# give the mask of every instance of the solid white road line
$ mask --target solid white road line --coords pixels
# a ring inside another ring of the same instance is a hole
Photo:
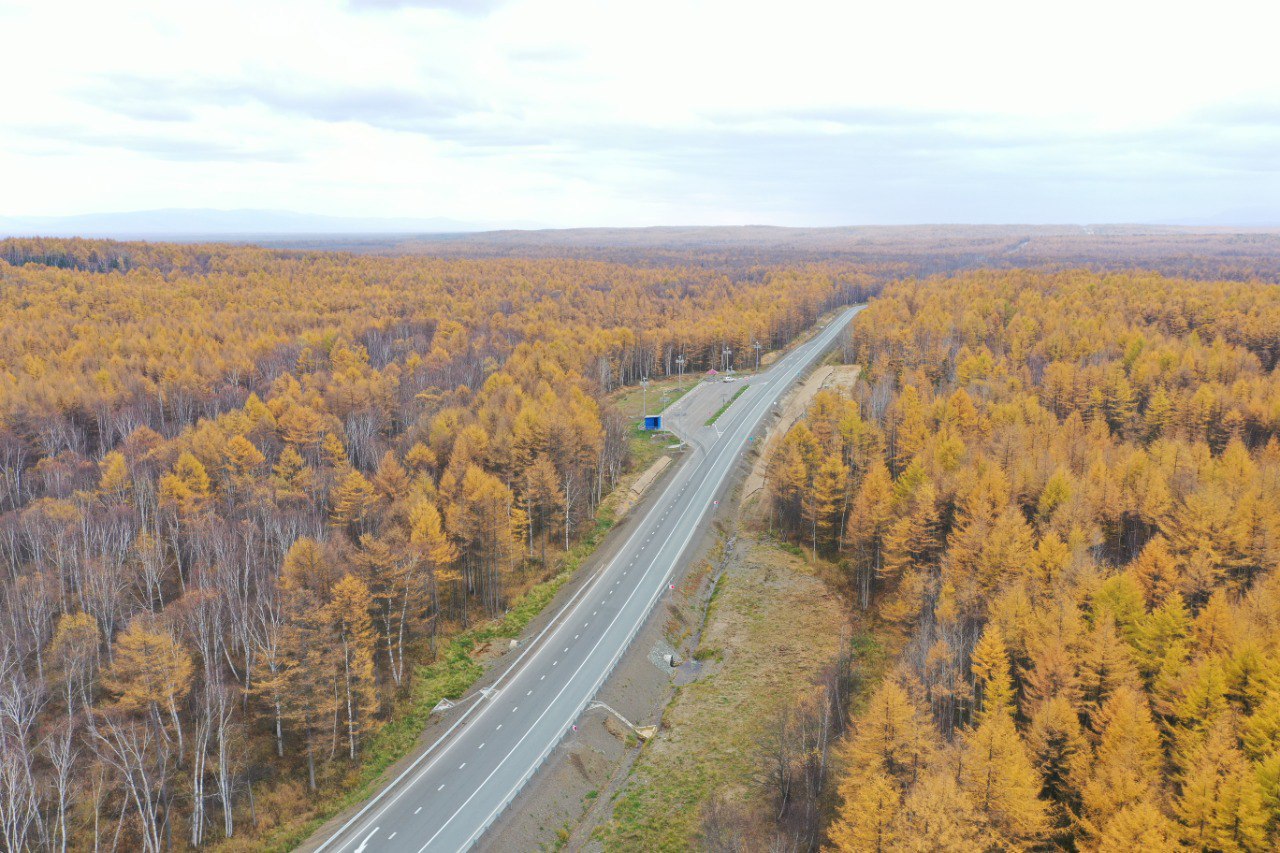
[[[459,718],[390,783],[369,800],[360,810],[319,845],[313,853],[322,853],[366,816],[373,808],[378,807],[373,816],[374,821],[390,808],[441,760],[456,741],[448,740],[453,732],[464,724],[471,714],[478,711],[480,717],[490,707],[483,699],[469,706]],[[528,667],[524,659],[532,653],[535,658],[543,646],[538,643],[545,634],[563,627],[562,616],[568,614],[571,618],[585,602],[588,592],[594,589],[614,565],[611,560],[597,571],[594,577],[579,588],[564,605],[532,639],[508,669],[501,674],[494,685],[494,696],[503,679],[513,680]],[[633,546],[640,531],[638,527],[616,553],[627,553]],[[671,493],[680,477],[672,480],[658,500],[658,504]],[[419,770],[417,765],[433,754],[438,753]],[[408,784],[402,784],[410,774],[416,774]],[[382,802],[383,797],[391,794],[387,802]],[[681,490],[687,487],[687,481]]]
[[[513,678],[517,676],[523,669],[521,666],[522,660],[528,652],[535,652],[534,657],[536,657],[536,650],[544,647],[536,644],[543,634],[550,630],[558,630],[563,624],[557,624],[561,613],[569,612],[576,609],[577,606],[581,606],[582,602],[580,601],[575,605],[572,599],[548,624],[530,644],[525,653],[522,653],[515,663],[504,673],[500,680],[509,676]],[[744,414],[746,412],[758,413],[757,418],[763,414],[759,405],[738,411],[737,416],[731,420],[731,425],[724,432],[719,434],[718,438],[723,438],[731,435],[736,437],[738,432],[735,427],[748,420]],[[792,352],[793,358],[800,353],[806,352],[816,346],[821,342],[822,346],[828,346],[834,339],[839,330],[843,328],[844,324],[839,327],[833,328],[832,332],[824,340],[821,336],[812,340],[807,344]],[[346,824],[328,840],[322,844],[320,849],[327,847],[330,841],[335,840],[342,835],[342,833],[362,817],[367,810],[375,805],[380,798],[380,795],[372,801]],[[770,380],[764,383],[764,387],[771,387],[774,382],[781,381],[785,374],[788,384],[795,379],[803,368],[804,364],[804,359],[800,359],[801,367],[792,367]],[[511,794],[509,793],[507,797],[486,819],[479,829],[467,840],[466,845],[469,846],[478,834],[488,827],[489,822],[491,822],[494,815],[504,807],[509,801]],[[709,474],[716,469],[723,460],[725,455],[724,450],[721,450],[717,457],[707,469],[707,474],[704,475],[698,487],[700,491],[709,478]],[[442,735],[422,757],[424,757],[446,740],[450,732],[451,732],[466,719],[468,715],[464,714],[444,735]],[[575,600],[582,593],[595,586],[604,576],[608,572],[609,566],[605,566],[597,575],[590,584],[584,585],[574,596]],[[597,685],[593,688],[593,692],[597,689],[599,684],[608,674],[616,664],[617,659],[630,643],[629,639],[628,642],[623,644],[615,655],[613,660],[603,674],[601,679],[597,679]],[[626,608],[626,604],[624,604],[605,631],[605,635],[602,635],[593,648],[588,654],[588,659],[607,634],[609,630],[616,622],[622,611]],[[512,791],[513,793],[521,787],[534,770],[541,764],[541,760],[528,771]],[[395,780],[385,791],[389,791],[393,788],[409,774],[414,769],[412,765],[407,771]],[[680,488],[680,493],[684,493],[693,482],[691,476],[686,476]],[[383,812],[395,802],[403,792],[403,789],[387,803],[383,807],[379,813]],[[565,685],[553,700],[553,704],[558,699],[573,680],[572,675]],[[437,756],[419,774],[417,778],[421,778],[421,775],[426,773],[430,768],[441,756]],[[681,553],[684,547],[687,547],[687,541],[692,535],[692,531],[698,527],[696,521],[685,541],[681,546],[680,551]],[[634,533],[632,539],[625,544],[622,549],[623,552],[632,545],[634,538]],[[716,485],[711,489],[713,494],[719,490],[721,484],[717,481]],[[478,788],[467,800],[464,806],[470,802],[479,791]],[[446,825],[454,819],[461,810],[461,809],[453,814],[445,824]],[[520,740],[521,743],[533,731],[532,727]],[[654,602],[658,596],[656,592],[649,604],[649,610]],[[445,827],[443,825],[432,838],[433,841]],[[569,723],[566,723],[560,733],[561,737],[567,729]],[[628,604],[638,589],[632,591],[632,596],[628,596]],[[452,742],[444,746],[445,751],[452,746]],[[476,703],[472,709],[479,708],[482,703]],[[672,568],[674,568],[674,560],[670,569],[669,567],[667,574],[669,575]],[[634,635],[636,629],[634,625],[631,631],[631,635]],[[539,721],[546,714],[545,710],[539,718]],[[759,397],[759,395],[753,395],[763,401],[764,397]],[[648,610],[642,616],[647,619]],[[703,511],[698,516],[705,515],[705,507]],[[539,680],[544,680],[546,675],[542,675]],[[691,472],[696,474],[696,466]],[[652,539],[652,531],[647,538]],[[721,474],[721,480],[726,472],[727,471]],[[505,763],[506,758],[498,765]],[[660,551],[665,549],[665,542],[664,547],[659,549]],[[670,541],[671,537],[670,535],[666,542]],[[544,752],[542,758],[545,758],[546,752]],[[715,444],[722,444],[718,440]],[[483,709],[479,712],[483,716]],[[746,434],[751,434],[749,429]],[[594,616],[598,611],[593,611]],[[650,567],[651,570],[653,564],[651,562]],[[583,668],[580,665],[579,672]],[[673,536],[676,531],[672,531]],[[494,774],[490,774],[490,779]],[[612,589],[609,594],[612,595]],[[745,440],[745,435],[744,438],[739,440]],[[485,708],[491,707],[486,705]],[[428,845],[432,842],[429,840]],[[737,456],[736,452],[733,456]],[[675,486],[673,481],[672,486]],[[644,550],[644,545],[641,549]],[[554,748],[554,743],[551,747]],[[510,757],[510,752],[507,757]]]
[[[609,631],[617,621],[631,600],[639,590],[639,585],[636,586],[604,632],[575,672],[571,675],[551,702],[533,724],[481,784],[445,822],[417,853],[422,853],[445,829],[482,789],[488,784],[514,752],[532,732],[572,683],[575,678],[607,635]],[[630,640],[643,622],[648,616],[653,604],[662,592],[661,585],[651,598],[647,606],[640,615],[640,620],[633,625],[627,641],[621,644],[610,662],[589,692],[587,702],[611,671],[622,654],[630,644]],[[468,849],[477,836],[485,830],[493,819],[508,803],[514,794],[541,764],[541,757],[521,778],[502,801],[490,813],[481,824],[479,828],[470,836],[462,846],[463,850]],[[700,504],[702,508],[687,534],[676,551],[677,557],[682,554],[698,528],[707,511],[707,504]],[[697,491],[701,491],[725,456],[723,448],[708,467],[701,481]],[[743,422],[743,415],[741,411],[723,435],[737,434],[734,428]],[[559,734],[548,750],[544,751],[542,758],[556,745],[563,736],[569,724],[567,722],[561,729]],[[721,487],[724,474],[728,473],[727,469],[715,482],[711,489],[711,493],[715,494]],[[674,559],[664,574],[662,580],[664,584],[675,567]],[[677,531],[672,531],[672,533],[659,549],[659,553],[664,550]],[[657,562],[656,557],[645,571],[646,576]],[[744,411],[754,412],[761,407],[757,406],[748,408]],[[576,713],[570,720],[576,718]],[[761,397],[761,401],[767,398]],[[612,589],[609,594],[612,595]]]
[[[479,792],[494,776],[505,762],[528,736],[572,682],[621,615],[626,606],[639,589],[639,585],[633,591],[605,631],[574,674],[570,676],[556,696],[531,727],[521,738],[508,754],[500,761],[498,765],[462,805],[439,829],[417,853],[422,853],[457,815],[462,811]],[[564,723],[555,741],[541,756],[508,793],[504,799],[490,813],[481,824],[479,828],[466,840],[460,849],[467,850],[474,841],[489,825],[497,814],[506,806],[527,780],[541,765],[546,756],[555,746],[564,735],[570,723]],[[601,674],[589,692],[588,701],[611,672],[618,660],[629,645],[635,634],[648,616],[655,602],[663,590],[661,585],[650,599],[641,616],[640,621],[634,624],[626,642],[617,649],[610,663]],[[706,513],[707,509],[705,504],[676,552],[677,557],[683,553]],[[708,480],[710,474],[724,458],[724,451],[722,450],[708,469],[695,493],[701,490]],[[743,419],[741,411],[729,428],[722,435],[736,434],[735,429]],[[797,378],[802,368],[788,368],[787,386]],[[843,324],[832,332],[827,340],[823,342],[823,347],[828,346],[835,339],[837,330],[843,328]],[[674,559],[661,580],[664,585],[674,569],[675,565]],[[712,495],[721,488],[723,476],[728,473],[727,469],[712,488]],[[758,406],[749,407],[746,411],[755,412],[762,407]],[[809,343],[812,344],[823,339],[819,336]],[[645,574],[655,565],[652,561]],[[755,418],[762,417],[765,412],[761,411]],[[807,345],[794,352],[800,352],[807,348]],[[585,701],[579,709],[579,714],[586,703]],[[768,397],[759,397],[762,403]],[[800,359],[801,365],[805,360]],[[746,434],[751,434],[749,429]],[[665,544],[660,551],[665,549]],[[672,536],[676,535],[674,530]],[[669,535],[667,542],[671,539]]]

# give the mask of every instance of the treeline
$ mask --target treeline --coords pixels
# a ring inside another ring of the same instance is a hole
[[[557,553],[575,542],[627,464],[629,427],[605,400],[608,390],[643,376],[718,365],[722,347],[780,346],[824,311],[865,294],[870,277],[846,268],[757,269],[735,277],[704,268],[650,268],[582,261],[471,261],[266,251],[252,248],[39,240],[0,242],[0,667],[0,848],[157,850],[218,844],[248,849],[279,824],[305,820],[320,797],[353,780],[370,736],[392,718],[444,639],[476,620],[500,615],[515,595],[547,575]]]
[[[854,400],[821,394],[772,459],[769,477],[775,520],[789,536],[836,561],[851,597],[902,640],[898,667],[856,716],[841,751],[846,769],[829,840],[842,851],[1019,849],[1264,851],[1280,842],[1280,378],[1280,291],[1262,284],[1185,282],[1153,276],[1073,273],[984,272],[891,285],[855,322],[852,348],[867,371]]]

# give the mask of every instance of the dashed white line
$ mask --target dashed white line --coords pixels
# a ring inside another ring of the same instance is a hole
[[[441,784],[437,789],[438,792],[443,790],[445,786],[444,784]]]
[[[414,811],[415,815],[419,813],[422,809],[424,807],[420,806]]]
[[[575,634],[574,639],[576,640],[578,639],[580,635],[579,634]]]
[[[466,762],[464,762],[459,766],[459,770],[465,768],[466,764]]]
[[[478,747],[477,749],[479,750],[483,749],[486,744],[487,743],[482,742]]]
[[[526,692],[527,697],[528,696],[531,695],[532,691],[531,689]]]
[[[496,728],[496,730],[500,730],[502,728],[502,724],[498,724]]]
[[[558,665],[558,660],[553,662],[553,667]]]
[[[397,834],[397,832],[393,831],[388,837],[388,841],[392,840]]]

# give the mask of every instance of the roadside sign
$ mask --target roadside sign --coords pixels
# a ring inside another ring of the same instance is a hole
[[[644,430],[649,431],[662,430],[662,415],[655,415],[653,416],[646,416],[644,419]]]

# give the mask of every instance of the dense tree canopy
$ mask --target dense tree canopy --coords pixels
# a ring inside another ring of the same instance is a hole
[[[853,400],[822,393],[772,458],[769,483],[777,521],[803,545],[838,561],[851,596],[903,639],[899,667],[852,724],[840,809],[829,838],[840,849],[1172,849],[1258,851],[1275,849],[1280,833],[1280,292],[1270,286],[1068,271],[1060,273],[984,272],[891,285],[854,324],[853,349],[867,371]]]
[[[725,346],[778,348],[826,310],[864,294],[869,276],[834,265],[729,271],[562,260],[473,261],[78,241],[0,241],[0,751],[0,829],[5,849],[93,845],[134,849],[232,842],[254,850],[253,837],[281,819],[305,818],[311,790],[333,790],[350,782],[371,732],[383,725],[445,638],[476,620],[500,615],[516,594],[547,575],[555,552],[573,544],[627,464],[629,427],[607,402],[607,392],[644,376],[706,369]]]

